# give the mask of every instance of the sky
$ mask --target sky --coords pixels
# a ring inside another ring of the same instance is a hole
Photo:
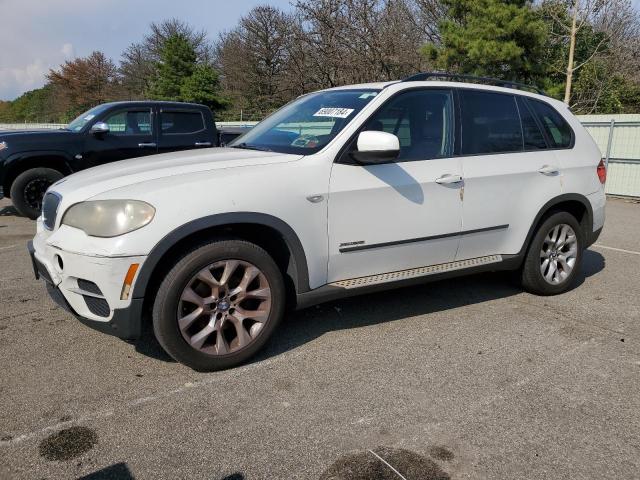
[[[55,68],[68,59],[85,56],[96,50],[100,50],[117,62],[123,50],[130,44],[141,40],[151,22],[176,17],[208,32],[211,39],[217,38],[218,34],[233,27],[241,16],[257,5],[267,3],[283,9],[290,9],[290,0],[0,0],[0,18],[2,22],[0,29],[0,100],[10,100],[29,90],[44,86],[46,74],[50,68]],[[636,8],[640,8],[640,0],[632,0]]]
[[[0,100],[10,100],[29,90],[43,86],[48,69],[57,67],[66,60],[88,55],[95,50],[100,50],[117,62],[122,52],[131,43],[140,41],[151,23],[174,17],[178,18],[208,32],[211,39],[217,38],[218,34],[235,26],[239,18],[254,6],[267,3],[283,9],[290,9],[289,0],[0,0],[0,18],[2,22],[0,29]]]

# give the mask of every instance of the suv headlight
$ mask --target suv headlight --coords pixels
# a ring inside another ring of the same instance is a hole
[[[65,213],[61,223],[70,226],[83,230],[87,235],[97,237],[115,237],[138,229],[148,224],[153,218],[155,214],[155,208],[144,201],[130,200],[100,200],[82,202],[71,206]]]
[[[4,150],[9,147],[8,146],[8,145],[6,141],[2,141],[1,143],[0,141],[0,151]]]

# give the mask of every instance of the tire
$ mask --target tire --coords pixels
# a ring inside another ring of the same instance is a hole
[[[43,196],[47,188],[52,184],[61,179],[64,175],[60,172],[56,170],[48,168],[34,168],[25,171],[18,175],[11,185],[10,193],[12,202],[18,213],[31,219],[35,219],[40,216]]]
[[[233,367],[246,361],[262,348],[272,334],[283,317],[285,302],[285,289],[282,275],[272,258],[260,247],[247,241],[235,239],[221,239],[195,248],[183,256],[167,274],[160,286],[153,305],[153,326],[155,335],[159,343],[172,358],[198,371],[212,371]],[[244,281],[255,275],[245,286],[244,294],[230,295],[242,287]],[[265,300],[267,289],[270,297]],[[262,297],[255,297],[257,291]]]
[[[585,243],[584,233],[580,225],[574,216],[566,212],[557,212],[548,216],[538,228],[529,247],[521,272],[521,283],[524,289],[531,293],[544,296],[560,294],[569,289],[575,281],[580,271]],[[554,240],[554,232],[558,233]],[[565,236],[563,241],[563,231]]]

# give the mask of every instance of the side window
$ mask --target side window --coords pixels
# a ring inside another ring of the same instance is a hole
[[[390,101],[367,121],[364,130],[376,130],[394,134],[399,138],[400,146],[399,161],[422,160],[452,156],[454,136],[453,96],[450,90],[429,89],[402,93]]]
[[[544,102],[532,99],[528,99],[529,103],[533,108],[544,128],[551,143],[553,148],[567,148],[571,145],[572,135],[571,128],[561,115],[552,107]]]
[[[547,148],[546,142],[544,136],[526,102],[522,97],[518,96],[517,99],[518,108],[522,124],[522,128],[524,139],[524,147],[525,151],[529,151],[543,149]]]
[[[203,115],[198,111],[162,111],[160,116],[161,120],[161,128],[162,134],[183,134],[196,133],[205,129]]]
[[[117,112],[109,116],[104,120],[109,126],[110,131],[109,133],[120,136],[147,135],[151,135],[151,119],[150,110],[129,110]]]
[[[507,152],[519,152],[523,150],[523,143],[521,126],[515,99],[513,95],[489,92],[469,90],[460,90],[461,106],[461,154],[466,155],[483,154]]]

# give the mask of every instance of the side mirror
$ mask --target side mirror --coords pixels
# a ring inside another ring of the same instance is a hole
[[[104,134],[109,133],[110,129],[108,124],[104,122],[97,122],[91,127],[90,132],[93,134]]]
[[[400,146],[398,137],[392,134],[380,131],[364,131],[359,134],[357,141],[357,150],[351,153],[352,157],[361,164],[375,164],[392,162],[397,159],[400,151]]]

